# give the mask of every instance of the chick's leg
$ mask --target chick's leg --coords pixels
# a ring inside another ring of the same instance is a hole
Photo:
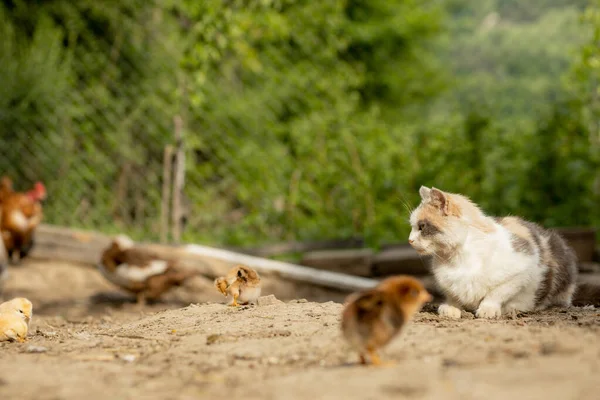
[[[359,355],[360,359],[360,364],[363,365],[367,365],[367,361],[366,356],[362,353]]]
[[[376,350],[372,348],[368,350],[369,355],[371,359],[371,363],[375,366],[380,367],[389,367],[395,365],[395,362],[391,361],[382,361],[379,355]]]
[[[372,364],[376,366],[380,366],[382,363],[382,362],[376,350],[371,348],[372,349],[368,349],[368,353]]]
[[[136,307],[140,309],[145,307],[147,303],[146,298],[146,296],[144,292],[140,292],[136,294],[136,300],[137,298]]]
[[[21,333],[14,329],[10,328],[11,329],[8,329],[3,332],[5,337],[12,342],[16,342],[23,343],[26,341],[26,336],[23,336],[22,333]]]
[[[239,283],[235,281],[235,283],[229,286],[229,293],[232,297],[233,299],[231,304],[230,305],[234,307],[236,307],[239,305],[237,301],[239,297],[240,293],[239,287]]]
[[[22,259],[28,257],[34,245],[33,232],[27,232],[25,235],[19,254],[19,258]]]

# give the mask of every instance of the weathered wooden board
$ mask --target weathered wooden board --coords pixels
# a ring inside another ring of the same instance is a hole
[[[300,283],[325,287],[345,292],[363,289],[374,286],[377,282],[376,280],[358,277],[291,264],[233,252],[201,245],[190,245],[174,246],[142,243],[139,245],[152,249],[162,256],[177,259],[189,267],[200,270],[203,275],[212,278],[223,275],[235,264],[240,263],[248,265],[256,269],[259,273],[281,278]],[[101,252],[110,244],[110,237],[99,233],[46,225],[41,225],[36,232],[36,243],[30,257],[60,260],[94,265],[98,262]]]
[[[412,246],[407,242],[392,242],[390,243],[386,243],[381,246],[380,250],[383,251],[397,249],[412,249]]]
[[[109,244],[110,240],[108,236],[92,232],[54,226],[43,224],[38,227],[35,237],[35,243],[30,256],[34,258],[61,260],[93,265],[96,264],[103,249]]]
[[[296,241],[277,243],[258,247],[244,248],[231,247],[226,249],[234,252],[257,256],[264,257],[270,257],[293,253],[297,253],[321,250],[340,249],[359,248],[364,246],[364,238],[350,238],[348,239],[336,239],[317,241],[300,242]]]
[[[259,273],[268,274],[297,282],[333,288],[342,291],[351,291],[367,289],[377,284],[376,280],[307,267],[274,260],[266,259],[248,255],[231,252],[232,251],[197,245],[182,246],[180,250],[188,253],[188,257],[192,255],[198,256],[202,261],[211,265],[216,269],[222,270],[222,265],[230,266],[236,264],[244,264],[255,268]]]
[[[374,253],[372,249],[364,248],[362,249],[326,250],[308,252],[304,254],[300,262],[301,265],[307,266],[324,270],[339,272],[351,275],[367,277],[371,276],[371,269]]]
[[[556,231],[561,234],[561,235],[575,251],[580,262],[592,262],[594,259],[594,255],[596,244],[596,229],[592,228],[577,228],[574,227],[570,228],[555,228]]]
[[[373,259],[372,276],[386,276],[399,274],[418,275],[429,275],[430,257],[425,256],[421,256],[413,249],[409,247],[407,248],[398,247],[396,248],[390,248],[375,255]]]

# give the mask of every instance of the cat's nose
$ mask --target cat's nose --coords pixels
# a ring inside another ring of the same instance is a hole
[[[409,244],[413,244],[415,242],[411,239],[409,239],[408,242]]]

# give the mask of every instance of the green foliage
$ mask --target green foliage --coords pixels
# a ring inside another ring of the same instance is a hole
[[[0,145],[3,150],[0,168],[4,170],[24,159],[42,159],[50,169],[57,168],[59,161],[46,156],[44,149],[44,143],[47,139],[42,131],[45,127],[56,132],[63,120],[58,104],[69,102],[68,98],[71,81],[69,54],[61,45],[63,35],[59,28],[47,17],[41,19],[29,37],[20,36],[17,27],[8,17],[5,11],[0,7],[0,71]],[[24,169],[23,173],[30,179],[35,179],[38,172],[33,164]],[[37,146],[29,146],[34,141]]]
[[[437,66],[420,59],[418,54],[428,54],[423,45],[437,28],[438,8],[420,6],[414,1],[377,2],[339,1],[318,3],[307,1],[266,2],[208,2],[183,4],[189,19],[198,21],[189,31],[198,34],[184,64],[191,74],[191,103],[200,117],[191,128],[190,143],[199,156],[189,172],[190,181],[211,182],[203,192],[188,191],[196,210],[192,214],[193,223],[210,227],[209,236],[222,231],[228,242],[243,243],[270,238],[309,238],[361,234],[371,237],[382,234],[378,220],[388,219],[387,227],[393,228],[385,235],[393,239],[395,229],[391,220],[407,219],[398,196],[399,183],[404,175],[392,170],[387,181],[376,177],[390,167],[373,156],[380,151],[386,160],[408,157],[400,145],[404,132],[391,124],[399,118],[383,118],[381,109],[408,108],[409,99],[428,98],[439,89],[438,79],[415,78],[419,70],[433,75]],[[376,193],[387,197],[388,203],[376,202]],[[219,212],[210,212],[207,206],[218,207]],[[392,73],[399,69],[406,71],[402,76]],[[372,138],[388,142],[388,148]]]
[[[108,232],[126,231],[141,239],[158,239],[164,146],[173,145],[174,117],[183,118],[186,148],[186,197],[190,204],[184,240],[239,245],[270,241],[364,235],[370,245],[406,238],[408,211],[418,203],[418,187],[428,185],[469,195],[492,214],[515,213],[549,225],[600,224],[598,205],[600,188],[597,84],[600,68],[597,43],[600,36],[599,7],[595,3],[584,13],[586,25],[578,21],[587,1],[445,0],[261,0],[77,1],[55,0],[40,2],[6,0],[0,8],[0,144],[6,156],[0,161],[0,170],[15,177],[20,188],[37,179],[45,180],[51,195],[46,210],[48,222],[98,229]]]
[[[0,8],[6,22],[1,24],[6,33],[0,58],[7,73],[2,73],[0,86],[7,94],[2,100],[8,117],[1,121],[2,148],[9,149],[1,167],[4,172],[29,182],[39,179],[46,181],[51,198],[45,214],[50,222],[93,228],[100,222],[109,223],[111,231],[131,227],[140,230],[151,230],[156,223],[142,214],[158,215],[160,192],[145,190],[148,185],[159,187],[158,176],[150,175],[141,180],[146,168],[161,168],[163,147],[171,133],[179,55],[177,47],[163,43],[175,29],[163,30],[160,18],[164,13],[144,2],[132,0],[124,2],[66,1],[29,2],[19,1]],[[139,146],[140,138],[144,140],[145,146]]]

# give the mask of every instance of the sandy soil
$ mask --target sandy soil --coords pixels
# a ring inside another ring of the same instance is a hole
[[[431,312],[432,307],[419,314],[412,325],[383,352],[384,358],[398,361],[391,369],[356,366],[357,356],[346,348],[339,331],[340,304],[332,301],[319,303],[297,300],[233,309],[214,302],[223,300],[206,281],[195,282],[192,287],[177,290],[164,301],[140,311],[92,269],[63,263],[30,262],[12,269],[5,296],[25,295],[34,302],[34,317],[28,343],[0,343],[0,399],[197,399],[201,398],[264,399],[598,399],[600,391],[600,309],[578,308],[525,315],[493,322],[477,320],[467,313],[461,321],[442,320]]]

